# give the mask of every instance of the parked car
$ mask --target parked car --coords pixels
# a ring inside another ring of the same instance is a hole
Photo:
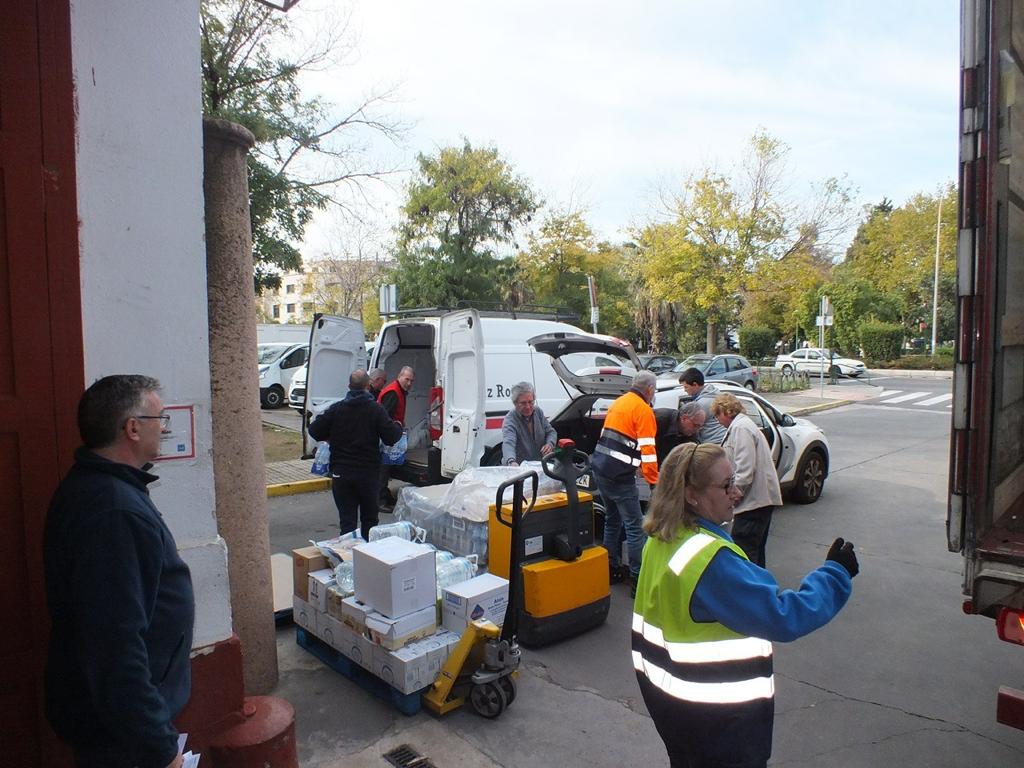
[[[296,371],[288,388],[288,405],[292,408],[302,412],[305,406],[306,383],[308,368],[308,363]]]
[[[782,489],[799,503],[813,503],[820,497],[829,471],[830,451],[828,440],[820,428],[807,419],[794,417],[781,411],[760,395],[732,382],[715,380],[714,384],[722,391],[734,394],[743,404],[747,414],[762,430],[769,443]],[[531,338],[528,343],[538,351],[546,352],[552,359],[552,368],[571,390],[579,392],[563,410],[548,417],[560,437],[572,439],[580,450],[592,453],[603,426],[608,404],[615,398],[627,391],[631,383],[631,377],[594,373],[574,372],[564,365],[559,357],[574,354],[573,339],[564,334],[556,343],[546,336]],[[681,399],[687,397],[685,390],[677,385],[659,389],[652,404],[656,408],[677,408]],[[587,344],[587,351],[593,352],[593,338],[579,339]],[[589,479],[584,479],[581,485],[590,488]]]
[[[831,375],[831,367],[835,365],[838,374],[853,377],[858,377],[866,371],[865,364],[860,360],[833,355],[830,349],[809,347],[795,350],[791,353],[778,356],[773,367],[781,370],[784,375],[799,371],[814,375],[823,374]]]
[[[674,356],[653,354],[638,355],[643,369],[649,370],[657,374],[672,370],[679,362]]]
[[[287,389],[297,369],[306,363],[308,354],[308,342],[300,343],[264,343],[258,345],[257,354],[260,399],[262,407],[272,409],[278,408],[286,404]]]
[[[684,371],[692,367],[701,371],[706,379],[712,379],[729,381],[753,391],[757,389],[758,370],[749,363],[746,358],[733,353],[716,355],[700,353],[691,355],[675,366],[671,371],[661,374],[659,378],[677,378]]]

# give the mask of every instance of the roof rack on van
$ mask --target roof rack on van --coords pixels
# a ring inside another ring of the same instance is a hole
[[[526,304],[513,308],[497,303],[461,301],[454,306],[444,306],[402,309],[387,314],[388,317],[432,317],[463,309],[477,309],[481,317],[503,317],[517,319],[533,319],[578,322],[580,316],[569,308],[545,305]]]

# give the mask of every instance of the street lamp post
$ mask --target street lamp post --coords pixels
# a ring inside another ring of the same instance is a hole
[[[939,197],[936,230],[936,241],[934,271],[933,290],[933,307],[932,320],[931,353],[932,357],[936,354],[937,340],[937,322],[938,310],[937,306],[938,298],[939,270],[940,246],[941,217],[942,207],[942,196]]]

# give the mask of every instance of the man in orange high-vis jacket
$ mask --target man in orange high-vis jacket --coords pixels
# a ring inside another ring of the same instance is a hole
[[[657,424],[651,404],[656,392],[656,375],[644,369],[635,376],[630,390],[614,401],[608,410],[603,428],[591,460],[594,478],[605,508],[604,545],[609,554],[610,580],[615,581],[622,579],[620,533],[623,526],[625,530],[631,584],[633,593],[640,570],[643,547],[646,539],[641,527],[641,512],[637,482],[637,470],[652,487],[658,481],[658,464],[656,450]]]

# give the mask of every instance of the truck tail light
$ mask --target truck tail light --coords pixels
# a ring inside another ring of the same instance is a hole
[[[430,391],[428,410],[428,422],[429,436],[431,440],[435,440],[440,439],[443,429],[443,389],[440,387],[432,387]]]
[[[996,622],[997,633],[1000,639],[1009,642],[1021,645],[1024,645],[1024,611],[1015,610],[1008,608],[1003,608],[998,615]]]

